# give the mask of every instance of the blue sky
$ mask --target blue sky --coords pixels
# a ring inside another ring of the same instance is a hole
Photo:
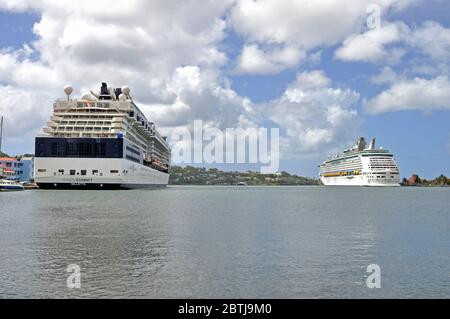
[[[227,127],[243,118],[259,126],[280,127],[285,144],[281,160],[281,170],[308,176],[317,176],[317,165],[331,152],[352,144],[359,136],[376,137],[378,144],[393,151],[404,177],[416,173],[428,178],[449,173],[450,141],[449,119],[450,101],[445,101],[449,91],[450,49],[450,3],[446,1],[381,1],[381,30],[370,30],[365,27],[366,11],[342,7],[341,15],[351,22],[341,21],[339,15],[332,16],[334,1],[310,13],[292,10],[306,5],[308,1],[277,2],[280,13],[266,14],[264,10],[274,10],[269,0],[254,4],[248,1],[224,1],[221,5],[209,4],[210,8],[201,13],[196,2],[178,10],[160,1],[151,11],[158,21],[150,23],[151,17],[139,16],[139,4],[123,17],[114,17],[115,11],[95,15],[95,5],[87,12],[78,7],[63,9],[45,1],[37,1],[34,6],[19,0],[6,5],[0,0],[0,87],[12,105],[1,102],[0,111],[7,119],[5,151],[13,154],[33,152],[33,136],[41,130],[51,109],[52,98],[60,97],[61,86],[69,82],[81,90],[112,77],[112,81],[130,81],[146,113],[169,134],[174,127],[188,125],[194,118],[209,121],[220,127]],[[119,72],[104,61],[113,47],[128,54],[110,53],[108,60],[117,65]],[[131,18],[129,28],[114,25],[116,19]],[[330,105],[335,105],[339,120],[324,120],[331,112]],[[254,167],[219,165],[226,169],[245,169]],[[307,102],[292,100],[292,95],[308,97]],[[123,41],[110,46],[112,39],[123,36]],[[20,114],[10,109],[22,107],[21,103],[26,105]],[[247,100],[252,110],[241,111]],[[327,25],[327,19],[336,23],[337,27]],[[196,17],[188,18],[189,12],[195,12]],[[172,25],[179,14],[178,25]],[[15,125],[19,119],[28,122]],[[374,49],[369,52],[366,47],[373,45]],[[14,102],[19,96],[22,102]],[[354,8],[362,4],[355,2]],[[405,95],[418,97],[409,99]]]

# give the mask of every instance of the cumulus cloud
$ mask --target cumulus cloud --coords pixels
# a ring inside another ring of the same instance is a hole
[[[29,1],[9,0],[0,2],[0,9],[20,11],[31,10],[38,13],[39,21],[32,27],[37,39],[18,50],[0,49],[0,90],[9,97],[0,102],[1,111],[8,122],[25,121],[24,127],[17,123],[17,129],[8,130],[19,138],[30,131],[37,132],[45,125],[46,116],[36,116],[36,114],[50,114],[54,98],[63,96],[62,86],[72,84],[75,89],[74,96],[96,89],[102,80],[114,86],[130,85],[133,96],[143,107],[157,125],[185,125],[194,117],[212,119],[213,115],[217,118],[221,112],[226,123],[243,121],[245,111],[250,105],[248,101],[231,90],[218,71],[227,61],[227,57],[218,47],[223,38],[226,24],[224,15],[233,1],[190,1],[160,0],[152,1],[134,0],[125,2],[95,1],[57,1],[43,0]],[[30,116],[23,116],[24,109]]]
[[[404,52],[401,48],[396,47],[388,48],[388,45],[396,43],[400,41],[404,38],[404,34],[408,32],[408,27],[400,22],[396,24],[390,24],[382,27],[369,30],[364,33],[350,36],[344,41],[342,46],[336,50],[335,57],[343,61],[374,62],[392,63],[393,64],[398,63]]]
[[[13,146],[30,151],[29,145],[34,143],[34,137],[42,133],[41,126],[48,120],[51,113],[51,108],[47,107],[50,96],[49,92],[31,91],[27,89],[22,89],[7,85],[8,86],[0,86],[0,95],[1,99],[0,106],[0,114],[5,116],[4,121],[4,142],[4,146],[9,147]]]
[[[288,46],[291,50],[306,51],[319,47],[331,46],[339,43],[360,29],[365,23],[367,16],[366,10],[373,0],[333,0],[329,1],[291,0],[241,0],[233,7],[230,17],[230,23],[237,32],[247,37],[252,44],[244,46],[241,56],[240,67],[241,72],[255,73],[255,69],[260,73],[274,73],[284,68],[276,65],[271,58],[271,52],[258,50],[257,45],[281,45]],[[387,11],[392,9],[401,10],[417,2],[410,0],[383,0],[374,2],[379,5],[381,10]],[[370,38],[364,42],[370,41],[372,37],[389,37],[389,34],[382,35],[370,34]],[[287,65],[298,64],[301,60],[292,58]],[[395,53],[400,56],[400,51]]]
[[[363,33],[350,35],[335,52],[335,57],[346,62],[360,62],[390,64],[395,64],[399,62],[402,57],[406,52],[415,53],[415,57],[409,60],[409,68],[411,72],[421,73],[430,75],[442,72],[449,73],[450,49],[450,28],[446,28],[436,22],[430,21],[426,21],[422,25],[410,27],[402,22],[388,23],[379,28],[369,30]]]
[[[260,74],[269,74],[276,73],[280,71],[297,65],[299,61],[305,57],[305,53],[293,47],[274,48],[264,51],[255,44],[245,46],[238,60],[237,73]]]
[[[395,71],[391,66],[385,66],[378,75],[371,78],[372,82],[379,85],[386,85],[390,87],[364,103],[365,109],[369,114],[376,114],[395,111],[408,110],[420,110],[428,112],[440,109],[448,109],[450,105],[449,100],[449,91],[450,87],[448,79],[450,71],[450,29],[446,28],[435,22],[428,21],[418,26],[410,27],[400,22],[387,25],[379,29],[370,30],[362,34],[350,36],[335,53],[336,57],[344,61],[354,61],[385,64],[398,62],[398,58],[402,52],[409,52],[409,59],[397,67]]]
[[[313,153],[326,151],[339,145],[344,145],[353,139],[359,127],[359,121],[357,112],[355,108],[359,98],[359,94],[349,89],[334,88],[330,86],[331,81],[322,70],[299,73],[296,80],[289,86],[281,97],[269,103],[267,107],[268,117],[286,131],[282,137],[284,155],[288,157]]]
[[[419,49],[419,50],[433,59],[449,61],[450,59],[450,28],[446,28],[438,23],[431,21],[427,21],[420,27],[414,29],[411,33],[405,40],[411,46]]]
[[[367,17],[366,8],[374,0],[340,0],[320,1],[302,0],[220,1],[132,0],[125,2],[95,1],[5,0],[0,2],[0,10],[33,11],[40,16],[33,28],[37,40],[18,49],[0,49],[0,93],[8,97],[0,100],[0,112],[6,116],[9,134],[19,140],[29,134],[36,134],[46,122],[54,98],[63,96],[62,86],[72,83],[78,96],[105,81],[114,86],[129,85],[135,100],[166,135],[172,128],[189,126],[194,119],[203,119],[206,124],[221,127],[250,127],[270,120],[282,128],[284,145],[302,154],[324,150],[353,140],[359,123],[356,107],[360,95],[351,89],[335,87],[323,71],[314,71],[299,73],[296,80],[289,85],[282,96],[263,105],[258,105],[233,90],[222,72],[229,61],[223,43],[227,28],[235,30],[245,41],[242,50],[237,58],[235,71],[250,74],[273,74],[298,65],[303,62],[320,63],[322,49],[344,42],[336,54],[340,59],[377,62],[389,56],[401,55],[402,51],[393,45],[401,42],[403,46],[419,50],[430,57],[445,60],[448,55],[447,30],[434,22],[409,32],[414,35],[406,42],[402,25],[398,23],[387,25],[382,30],[358,34]],[[367,110],[386,111],[379,106],[399,89],[394,83],[393,70],[385,69],[376,82],[392,85],[390,89],[366,103]],[[416,2],[411,0],[379,0],[383,12],[391,9],[400,10]],[[448,83],[448,79],[437,77],[433,80],[403,80],[404,85],[424,81],[433,87],[433,81]],[[436,37],[438,41],[427,43],[425,39]],[[446,85],[435,85],[438,89],[448,89]],[[421,104],[416,101],[416,108],[426,104],[424,99]],[[437,93],[426,93],[437,100]]]
[[[244,0],[237,3],[232,12],[231,21],[235,29],[239,32],[246,35],[255,41],[277,43],[294,43],[306,48],[311,48],[322,45],[334,44],[353,32],[361,23],[367,7],[370,1],[352,0],[333,0],[325,2],[304,0],[293,1],[289,0],[264,0],[260,1]]]
[[[295,83],[290,86],[292,88],[293,86],[296,87],[300,88],[304,90],[324,87],[328,86],[331,82],[331,81],[326,75],[324,71],[320,70],[316,70],[309,72],[305,72],[297,74],[296,80]]]
[[[379,85],[395,83],[393,82],[397,81],[398,77],[395,71],[390,67],[384,67],[380,73],[372,78],[372,82]]]
[[[418,110],[429,111],[443,109],[450,109],[450,83],[447,76],[439,76],[433,79],[425,79],[421,78],[409,79],[404,79],[395,83],[388,89],[382,92],[372,99],[364,103],[364,107],[366,111],[372,114],[378,114],[387,112],[407,110]]]
[[[408,37],[405,38],[405,44],[409,49],[411,51],[417,53],[415,58],[410,61],[409,66],[409,73],[418,76],[434,77],[440,75],[450,75],[450,28],[446,28],[436,22],[428,21],[421,24],[423,25],[413,27]]]
[[[220,79],[214,72],[201,72],[200,68],[196,66],[185,66],[176,69],[172,78],[167,84],[166,90],[175,97],[173,102],[165,104],[155,104],[143,105],[142,108],[158,123],[164,126],[171,127],[183,126],[188,123],[191,124],[196,119],[201,119],[209,125],[220,128],[235,127],[239,127],[259,120],[258,116],[254,109],[254,105],[248,98],[242,97],[232,90],[227,83],[220,83]]]

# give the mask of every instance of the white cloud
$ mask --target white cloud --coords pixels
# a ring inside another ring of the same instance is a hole
[[[201,72],[200,68],[196,66],[185,66],[176,69],[172,78],[167,84],[166,91],[174,97],[172,103],[162,104],[150,104],[142,106],[154,121],[164,126],[172,127],[183,126],[187,124],[192,124],[195,119],[201,119],[205,122],[220,128],[233,127],[239,127],[244,123],[248,124],[258,120],[253,104],[249,99],[240,96],[230,89],[227,83],[220,83],[220,80],[214,72]]]
[[[390,44],[396,43],[403,39],[403,34],[407,32],[408,30],[407,26],[401,23],[390,24],[377,28],[369,30],[364,33],[350,36],[344,41],[342,46],[336,50],[335,57],[341,60],[345,61],[372,62],[397,63],[401,57],[404,51],[399,48],[392,48],[388,49],[387,46]]]
[[[367,18],[367,9],[370,4],[377,3],[384,12],[392,9],[401,10],[417,2],[413,0],[334,0],[322,1],[300,0],[243,0],[237,2],[233,8],[229,20],[235,30],[246,37],[250,43],[244,46],[240,59],[240,71],[251,73],[275,73],[285,68],[299,63],[300,59],[290,59],[290,63],[278,65],[272,61],[271,52],[267,50],[259,50],[257,45],[271,46],[280,45],[290,48],[299,52],[311,50],[319,47],[335,45],[361,29]],[[395,54],[400,55],[400,51]]]
[[[306,48],[311,48],[322,45],[334,44],[353,32],[362,21],[362,17],[366,15],[366,9],[370,1],[352,0],[311,1],[307,0],[264,0],[258,1],[244,0],[237,3],[232,12],[231,20],[235,29],[255,41],[273,43],[294,43]]]
[[[380,28],[367,31],[361,34],[354,34],[348,37],[339,48],[335,51],[335,57],[343,61],[350,62],[362,62],[396,65],[402,58],[405,53],[410,53],[407,62],[406,60],[407,68],[406,73],[420,75],[430,75],[450,74],[450,28],[446,28],[435,22],[428,21],[419,26],[409,27],[402,22],[398,22],[387,24]]]
[[[51,113],[51,109],[45,106],[48,102],[50,97],[48,92],[30,91],[31,90],[17,88],[10,86],[0,86],[0,95],[1,99],[0,106],[0,114],[5,116],[5,126],[4,130],[5,136],[5,146],[8,148],[15,144],[29,144],[24,140],[29,140],[33,145],[35,136],[42,133],[42,124],[46,123]]]
[[[154,122],[167,133],[170,128],[190,125],[194,119],[203,119],[206,124],[222,127],[246,127],[264,122],[264,116],[285,129],[284,141],[293,150],[287,153],[316,151],[353,141],[359,122],[355,106],[360,96],[353,90],[333,87],[330,79],[321,71],[304,72],[289,86],[281,97],[267,104],[265,109],[233,91],[221,72],[228,60],[222,48],[226,28],[232,28],[244,37],[244,46],[236,65],[237,72],[255,74],[270,74],[296,66],[303,61],[319,63],[321,54],[321,48],[338,44],[360,30],[367,16],[366,7],[374,0],[340,0],[318,1],[305,0],[219,1],[132,0],[125,2],[98,1],[4,0],[0,2],[0,9],[21,11],[32,10],[41,15],[33,30],[38,40],[19,50],[0,50],[0,92],[8,97],[0,100],[0,110],[7,118],[9,131],[18,141],[30,132],[37,133],[45,123],[55,97],[62,97],[62,86],[69,83],[75,87],[75,96],[97,86],[102,80],[118,86],[128,83],[135,99]],[[429,24],[411,40],[409,46],[419,48],[431,56],[442,58],[446,53],[447,37],[442,33],[438,44],[420,46],[420,39],[442,31],[438,26]],[[374,49],[380,57],[402,51],[392,51],[389,45],[397,42],[395,34],[370,34],[382,43]],[[415,1],[380,0],[383,11],[404,8]],[[377,55],[371,56],[359,47],[359,59],[377,61]],[[9,125],[15,121],[23,121],[13,128]]]
[[[289,86],[281,97],[269,103],[267,107],[267,114],[270,119],[285,130],[283,137],[283,148],[284,156],[303,156],[310,153],[327,151],[339,145],[344,145],[353,140],[359,127],[359,120],[355,107],[360,95],[352,90],[329,87],[331,82],[322,71],[313,71],[298,74],[296,81]]]
[[[17,138],[25,137],[26,132],[39,132],[45,123],[54,99],[63,96],[62,87],[66,84],[72,84],[75,89],[74,97],[97,87],[103,80],[114,86],[130,85],[133,96],[144,108],[158,126],[185,125],[194,118],[201,118],[219,122],[218,125],[243,125],[251,108],[251,101],[237,95],[220,75],[220,69],[227,61],[226,55],[220,50],[219,45],[225,36],[224,30],[226,25],[224,15],[233,1],[192,1],[158,0],[154,1],[134,0],[125,2],[95,1],[53,1],[47,0],[25,1],[14,1],[0,2],[0,9],[22,11],[31,9],[41,16],[32,29],[38,39],[19,50],[0,49],[0,91],[8,96],[0,101],[0,108],[7,121],[26,121],[26,126],[17,125],[17,129],[8,128],[9,134],[14,134]],[[32,97],[36,97],[36,102],[32,104]],[[34,142],[30,138],[29,146]],[[29,116],[22,114],[25,110]]]
[[[371,79],[373,83],[380,85],[387,84],[391,84],[398,80],[398,77],[394,70],[390,67],[384,67],[380,73]]]
[[[237,72],[241,73],[258,74],[269,74],[276,73],[284,69],[292,67],[298,64],[300,60],[304,58],[305,56],[304,52],[292,47],[276,48],[271,48],[265,52],[255,44],[245,46],[238,60]]]
[[[291,84],[290,88],[299,88],[303,90],[325,87],[329,85],[331,81],[322,70],[315,70],[315,71],[299,73],[297,75],[296,81],[292,84]]]
[[[39,62],[61,73],[61,80],[70,80],[79,83],[93,84],[101,77],[125,81],[131,85],[133,81],[141,84],[132,86],[137,90],[148,91],[151,82],[155,85],[155,78],[162,81],[171,77],[174,69],[181,65],[198,65],[204,68],[214,68],[226,62],[226,56],[216,48],[224,36],[225,20],[221,17],[230,5],[230,1],[213,2],[202,2],[201,7],[193,1],[143,1],[133,0],[126,3],[106,1],[61,1],[37,0],[35,1],[9,1],[5,7],[26,8],[37,11],[41,16],[39,22],[35,24],[33,29],[38,39],[33,45],[39,57]],[[147,76],[135,77],[141,73]]]
[[[427,21],[420,26],[412,28],[410,34],[406,37],[404,41],[409,50],[416,53],[413,59],[409,62],[408,69],[408,73],[418,76],[434,77],[440,75],[450,75],[450,28],[446,28],[435,22]]]
[[[404,79],[395,83],[388,89],[382,92],[371,100],[365,102],[364,106],[366,111],[372,114],[376,114],[395,111],[410,110],[416,110],[429,111],[441,109],[450,109],[450,83],[447,76],[439,76],[431,80],[419,78],[411,79]]]
[[[433,59],[449,61],[450,59],[450,28],[446,28],[435,22],[427,21],[421,27],[413,29],[409,37],[404,40],[413,47],[418,48],[422,52],[426,54]]]

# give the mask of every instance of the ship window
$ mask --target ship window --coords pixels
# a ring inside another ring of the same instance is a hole
[[[132,153],[137,154],[135,155],[140,155],[140,152],[131,148],[132,147],[126,146],[126,149]]]
[[[93,175],[98,174],[98,170],[92,170],[92,173]]]
[[[39,173],[43,173],[47,171],[46,169],[39,169],[37,170]]]
[[[85,170],[81,170],[81,175],[86,175],[87,171]]]
[[[70,170],[70,175],[75,175],[76,171],[74,170]]]
[[[118,173],[118,170],[110,170],[111,175],[112,174],[114,174]]]
[[[106,158],[122,158],[123,154],[123,141],[118,139],[105,139],[77,138],[71,139],[49,138],[38,138],[36,145],[36,154],[40,157],[71,157]]]
[[[140,160],[132,156],[128,155],[126,155],[126,157],[127,159],[135,162],[140,163]]]
[[[59,168],[58,173],[63,174],[64,174],[64,169],[60,169]]]

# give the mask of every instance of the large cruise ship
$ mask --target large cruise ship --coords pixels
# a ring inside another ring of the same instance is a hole
[[[375,139],[372,140],[367,148],[365,138],[361,137],[353,148],[344,151],[342,155],[338,154],[324,162],[319,166],[320,170],[320,178],[324,185],[347,186],[400,186],[400,179],[399,170],[392,153],[385,149],[375,147]]]
[[[73,87],[67,86],[63,89],[67,95],[67,100],[56,100],[53,106],[53,114],[48,122],[43,135],[36,137],[35,144],[35,182],[42,188],[91,188],[96,189],[137,188],[145,188],[155,186],[164,186],[168,184],[170,164],[170,148],[165,138],[158,131],[152,122],[148,121],[142,112],[136,105],[130,95],[130,89],[126,86],[119,88],[109,88],[106,83],[102,83],[99,93],[92,92],[85,94],[79,99],[70,99]]]

